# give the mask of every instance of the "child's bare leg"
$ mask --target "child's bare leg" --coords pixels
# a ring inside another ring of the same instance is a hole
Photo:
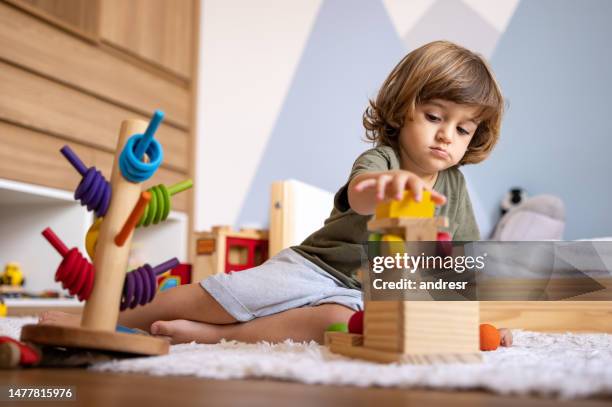
[[[204,289],[197,283],[172,288],[157,294],[152,302],[146,305],[122,312],[120,314],[118,324],[149,331],[153,322],[160,320],[184,319],[215,324],[227,324],[236,322],[236,319],[226,312],[224,308]]]
[[[119,316],[118,324],[149,331],[151,324],[159,320],[166,320],[185,319],[216,324],[227,324],[237,322],[234,318],[224,310],[212,296],[197,283],[174,287],[173,288],[156,294],[151,303],[121,312]],[[47,312],[40,315],[41,323],[61,325],[78,325],[80,321],[80,316],[55,312]]]
[[[264,340],[270,342],[279,342],[289,339],[296,341],[307,341],[314,340],[322,344],[325,329],[331,324],[337,322],[347,322],[354,311],[346,307],[335,304],[326,304],[314,307],[305,307],[293,309],[269,316],[259,318],[243,323],[223,325],[216,325],[180,319],[181,320],[159,321],[154,323],[151,327],[151,333],[170,337],[173,344],[195,341],[201,343],[216,343],[223,339],[252,343]]]

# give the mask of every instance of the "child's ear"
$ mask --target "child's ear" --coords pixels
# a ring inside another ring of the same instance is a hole
[[[394,140],[398,138],[400,133],[401,127],[404,125],[402,124],[398,127],[397,128],[386,123],[385,128],[385,132],[389,138]]]

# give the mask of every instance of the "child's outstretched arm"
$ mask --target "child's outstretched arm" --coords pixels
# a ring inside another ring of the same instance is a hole
[[[415,174],[404,170],[389,170],[391,171],[371,172],[360,174],[354,177],[349,184],[348,189],[348,199],[350,207],[356,212],[362,215],[370,215],[374,213],[377,204],[383,201],[391,199],[402,199],[404,190],[411,190],[415,195],[415,200],[420,201],[423,189],[428,189],[422,179]],[[431,191],[431,196],[435,203],[441,205],[446,202],[445,196],[435,191]]]

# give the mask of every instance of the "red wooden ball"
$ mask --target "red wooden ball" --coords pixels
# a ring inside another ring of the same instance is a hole
[[[436,254],[442,257],[451,256],[453,247],[452,244],[452,239],[450,233],[446,232],[438,232],[437,235]]]
[[[358,311],[353,314],[349,320],[348,325],[348,329],[349,333],[356,334],[363,334],[363,329],[364,311]]]

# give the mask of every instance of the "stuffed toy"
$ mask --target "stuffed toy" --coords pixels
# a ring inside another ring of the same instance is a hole
[[[527,199],[527,193],[521,188],[516,187],[509,190],[503,199],[500,206],[501,210],[501,216],[505,215],[512,208],[517,206],[521,203]]]
[[[551,240],[562,240],[565,224],[565,212],[564,205],[560,198],[550,195],[538,195],[521,201],[518,205],[511,207],[502,217],[498,223],[492,236],[492,240],[503,241],[528,241]]]

